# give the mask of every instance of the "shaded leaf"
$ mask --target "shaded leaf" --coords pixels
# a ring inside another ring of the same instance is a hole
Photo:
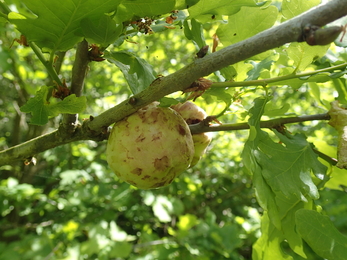
[[[106,15],[102,15],[97,23],[89,18],[85,18],[81,20],[81,27],[84,37],[90,42],[94,43],[99,44],[104,47],[105,47],[114,42],[118,38],[121,33],[123,28],[122,25],[117,25],[115,21],[111,17]]]
[[[159,106],[162,107],[171,107],[169,106],[174,105],[180,103],[180,101],[176,99],[167,97],[164,97],[160,99],[159,102],[160,102]]]
[[[189,18],[197,18],[198,20],[205,21],[208,19],[211,20],[211,15],[232,15],[236,13],[244,6],[256,7],[258,5],[252,0],[220,0],[214,1],[204,0],[200,0],[198,3],[188,8],[189,14],[190,14]],[[264,1],[260,6],[265,3]]]
[[[121,70],[125,77],[133,94],[137,94],[149,86],[155,79],[156,74],[153,69],[152,66],[142,59],[129,52],[123,51],[118,52],[105,52],[105,58],[110,62],[116,65]]]
[[[330,220],[328,216],[324,216],[317,212],[312,210],[301,209],[297,211],[296,215],[296,219],[297,227],[298,231],[304,239],[317,254],[326,259],[342,260],[346,259],[347,251],[347,237],[341,234],[336,228]]]
[[[202,24],[197,21],[198,20],[192,19],[191,22],[191,29],[190,27],[187,20],[184,21],[184,31],[186,38],[193,41],[199,49],[206,45],[205,40],[203,33],[203,31]]]
[[[295,224],[293,220],[296,211],[302,208],[312,208],[312,200],[318,198],[318,191],[311,178],[311,171],[318,176],[323,176],[326,171],[326,167],[319,162],[316,155],[313,151],[311,146],[303,135],[290,136],[288,133],[284,134],[274,131],[281,142],[274,142],[268,133],[260,129],[259,123],[268,99],[269,98],[257,98],[254,105],[250,110],[250,135],[242,154],[245,165],[253,175],[254,186],[257,198],[261,206],[267,211],[270,222],[268,225],[268,232],[262,233],[266,238],[261,237],[258,246],[258,253],[261,257],[266,254],[270,253],[265,251],[277,250],[281,255],[285,253],[278,251],[279,246],[282,241],[286,240],[294,252],[304,257],[303,246],[301,238],[295,231]],[[281,256],[281,259],[292,259],[288,256]],[[276,248],[270,249],[271,245]],[[263,242],[269,240],[269,243]]]
[[[32,114],[31,124],[39,125],[43,125],[47,123],[50,117],[54,117],[61,113],[65,113],[70,114],[80,113],[84,111],[86,107],[86,96],[78,97],[74,94],[67,96],[63,101],[57,102],[52,101],[52,103],[47,101],[47,96],[49,91],[49,87],[44,86],[39,90],[37,91],[35,97],[29,99],[26,104],[25,104],[19,109],[23,112]]]
[[[176,2],[175,0],[149,0],[143,1],[135,0],[124,0],[119,6],[117,10],[116,17],[117,21],[119,22],[135,20],[141,18],[154,16],[163,14],[168,13],[174,9]]]

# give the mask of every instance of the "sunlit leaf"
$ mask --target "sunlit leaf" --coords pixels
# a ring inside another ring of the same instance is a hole
[[[281,8],[282,14],[283,15],[285,19],[290,19],[304,12],[317,5],[321,3],[321,1],[319,0],[302,1],[298,0],[283,0]]]
[[[229,17],[227,24],[220,25],[217,31],[217,34],[220,40],[223,44],[225,46],[235,43],[250,37],[262,31],[271,27],[275,22],[277,18],[278,10],[275,6],[270,6],[264,9],[256,7],[249,7],[245,6],[247,7],[242,7],[240,11],[233,15]],[[248,25],[246,28],[244,25],[245,17],[247,17],[247,21]]]
[[[271,66],[274,61],[273,61],[272,57],[268,57],[258,63],[254,62],[251,62],[253,66],[253,69],[247,72],[248,78],[245,80],[255,80],[259,78],[260,74],[264,69],[269,70],[270,70]]]
[[[329,47],[329,45],[319,46],[320,45],[315,46],[311,46],[306,43],[291,43],[289,47],[287,48],[287,52],[290,59],[294,60],[294,65],[299,71],[303,70],[315,60],[324,55]]]
[[[70,114],[80,113],[84,111],[86,107],[86,96],[78,97],[74,94],[68,96],[63,100],[59,102],[54,102],[50,103],[47,96],[49,91],[49,87],[43,86],[38,92],[37,90],[35,97],[29,99],[28,102],[21,107],[21,111],[27,113],[32,113],[31,123],[37,125],[43,125],[47,123],[50,117],[54,117],[61,113],[65,113]]]

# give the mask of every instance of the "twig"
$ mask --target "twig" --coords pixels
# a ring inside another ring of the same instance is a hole
[[[318,70],[308,72],[298,73],[294,73],[283,76],[282,76],[271,78],[257,80],[253,80],[238,82],[227,81],[225,82],[216,82],[212,84],[211,83],[211,88],[229,88],[233,87],[250,86],[265,86],[271,83],[278,83],[279,82],[297,78],[307,77],[316,75],[322,73],[328,72],[332,72],[338,70],[342,70],[346,69],[347,63],[347,62],[342,64]]]
[[[260,128],[275,128],[281,126],[285,124],[297,123],[301,122],[319,120],[329,120],[330,116],[326,113],[325,114],[307,115],[303,116],[278,118],[266,121],[260,121]],[[200,123],[189,126],[192,134],[196,134],[206,132],[226,131],[241,130],[245,130],[250,128],[248,123],[227,124],[217,125],[212,125],[210,126],[205,123],[205,121],[201,121]]]
[[[85,39],[77,45],[76,56],[72,71],[72,76],[70,92],[71,94],[75,94],[77,97],[81,96],[84,84],[84,81],[88,68],[89,59],[88,54],[88,43]],[[78,114],[65,114],[63,118],[62,129],[67,135],[72,133],[75,131],[78,121]]]
[[[48,260],[53,257],[56,251],[61,247],[63,243],[61,242],[59,242],[52,250],[43,260]]]
[[[58,85],[63,86],[63,85],[56,71],[53,66],[53,64],[46,59],[43,54],[39,48],[34,42],[30,42],[29,45],[32,49],[38,58],[45,67],[48,73],[55,82],[57,82]]]

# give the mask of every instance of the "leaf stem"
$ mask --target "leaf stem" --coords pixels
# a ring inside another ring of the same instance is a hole
[[[233,87],[250,86],[265,86],[269,84],[269,83],[273,83],[292,79],[296,78],[312,76],[320,73],[329,72],[337,70],[341,70],[346,69],[347,63],[343,63],[343,64],[338,65],[327,68],[322,69],[308,72],[298,73],[294,73],[283,76],[282,76],[271,78],[256,80],[245,81],[239,82],[233,82],[229,81],[225,82],[217,82],[212,84],[211,87],[216,88],[229,88]]]
[[[39,48],[34,42],[30,42],[29,45],[32,49],[38,58],[45,67],[48,73],[51,77],[58,85],[63,86],[63,84],[58,75],[56,72],[56,70],[54,69],[52,61],[47,61],[43,54]]]

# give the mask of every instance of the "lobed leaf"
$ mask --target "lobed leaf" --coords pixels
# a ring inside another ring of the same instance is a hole
[[[264,69],[269,70],[270,70],[271,66],[272,65],[274,61],[272,58],[273,57],[268,57],[258,63],[251,61],[249,62],[254,66],[252,67],[254,68],[247,72],[248,77],[246,80],[246,81],[251,80],[256,80],[259,78],[260,74]]]
[[[175,9],[176,0],[148,0],[144,1],[138,0],[123,0],[117,9],[116,18],[117,22],[121,22],[134,20],[141,18],[154,16],[161,15],[170,12]]]
[[[241,41],[255,35],[260,32],[265,30],[273,26],[277,19],[278,13],[278,9],[274,6],[270,6],[264,9],[257,7],[248,7],[246,6],[241,8],[239,12],[229,17],[227,24],[221,24],[217,30],[217,34],[220,40],[223,44],[225,46]],[[249,23],[247,27],[244,26],[245,18],[247,16],[247,22]]]
[[[116,65],[122,72],[127,81],[130,88],[133,94],[137,94],[149,86],[155,79],[156,74],[153,69],[152,66],[142,59],[129,52],[123,51],[118,52],[106,52],[104,57],[110,62]]]
[[[321,3],[321,1],[319,0],[302,1],[300,0],[292,0],[290,1],[282,1],[281,10],[282,14],[285,19],[290,19],[297,16],[302,13]]]
[[[32,114],[31,124],[39,125],[43,125],[47,123],[50,117],[54,117],[61,113],[65,113],[70,114],[80,113],[84,111],[86,107],[86,96],[78,97],[74,94],[68,96],[63,100],[59,102],[51,102],[53,103],[48,102],[48,98],[49,88],[44,86],[39,90],[37,91],[35,97],[29,99],[26,104],[25,104],[19,109],[23,112]]]
[[[294,61],[294,66],[295,66],[297,70],[302,71],[309,66],[312,62],[318,58],[323,56],[325,54],[329,47],[329,45],[319,46],[320,45],[315,46],[311,46],[304,42],[305,43],[299,43],[295,42],[290,44],[286,51],[287,51],[288,55],[289,58]]]
[[[101,2],[89,0],[67,0],[62,3],[61,1],[53,0],[43,0],[39,1],[35,0],[26,0],[25,4],[38,18],[31,18],[23,16],[13,12],[9,14],[10,21],[15,24],[20,32],[26,36],[29,41],[33,41],[40,47],[50,49],[54,51],[64,51],[71,48],[83,38],[79,33],[81,21],[84,19],[88,19],[93,23],[99,23],[99,17],[105,14],[116,10],[121,0],[106,0]]]
[[[203,29],[202,24],[195,19],[192,19],[191,22],[191,29],[190,27],[187,20],[184,21],[184,32],[187,39],[191,40],[195,43],[196,47],[200,49],[201,48],[206,45],[205,38],[203,34]]]
[[[274,142],[268,133],[260,129],[259,123],[269,98],[257,98],[254,105],[250,110],[250,117],[249,121],[250,129],[250,135],[242,154],[245,166],[253,173],[253,180],[257,198],[260,204],[268,213],[268,217],[270,221],[268,225],[268,233],[263,233],[259,243],[263,240],[270,240],[269,244],[264,245],[257,249],[259,254],[267,254],[267,252],[260,252],[261,247],[266,251],[277,250],[269,248],[272,246],[277,248],[282,241],[286,240],[294,252],[305,258],[302,240],[295,230],[295,224],[293,221],[296,211],[303,208],[312,208],[312,200],[318,198],[318,191],[311,178],[311,171],[318,176],[323,176],[326,171],[326,167],[319,162],[316,155],[313,151],[311,146],[303,135],[294,135],[284,134],[274,131],[280,142]]]
[[[198,3],[188,8],[189,18],[195,18],[202,22],[207,22],[208,20],[212,20],[212,16],[223,15],[232,15],[238,12],[242,7],[247,6],[252,7],[256,7],[257,5],[254,0],[219,0],[215,1],[205,0],[200,0]],[[266,2],[264,2],[258,5],[263,5]]]
[[[106,47],[113,42],[119,37],[122,32],[123,26],[121,25],[117,25],[115,21],[111,17],[106,15],[101,15],[98,22],[89,18],[85,18],[81,20],[81,27],[84,37],[90,42],[94,43],[99,44],[104,47]]]
[[[317,254],[326,259],[342,260],[346,259],[347,253],[347,237],[341,234],[336,228],[330,220],[328,216],[324,216],[317,212],[312,210],[303,209],[296,211],[296,217],[295,219],[298,231],[304,239]]]

